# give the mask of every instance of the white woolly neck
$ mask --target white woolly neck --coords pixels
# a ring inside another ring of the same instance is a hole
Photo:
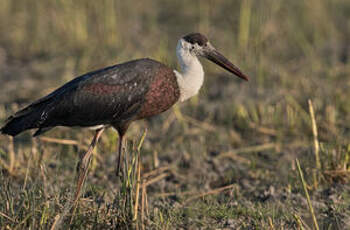
[[[178,42],[176,49],[176,53],[179,63],[181,67],[181,73],[175,70],[175,72],[180,90],[180,101],[182,102],[197,94],[203,84],[204,78],[204,73],[203,68],[197,57],[190,52],[190,48],[191,44],[182,39],[181,38]]]

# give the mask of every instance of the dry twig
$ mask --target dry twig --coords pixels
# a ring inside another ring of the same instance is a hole
[[[206,192],[201,193],[197,195],[195,195],[187,199],[183,204],[184,205],[185,205],[190,202],[196,199],[201,198],[205,196],[216,194],[217,194],[224,191],[232,188],[236,186],[236,184],[232,184],[230,185],[229,185],[219,188]]]
[[[43,137],[39,137],[40,140],[44,142],[53,143],[68,145],[74,145],[78,146],[80,145],[78,141],[74,140],[65,139],[61,139],[48,137],[41,136]]]

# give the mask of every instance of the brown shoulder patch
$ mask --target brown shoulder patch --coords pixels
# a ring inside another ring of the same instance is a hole
[[[150,85],[149,91],[147,93],[145,97],[145,101],[138,115],[137,119],[140,119],[152,116],[163,112],[167,110],[174,104],[177,102],[180,96],[180,91],[177,82],[176,76],[172,69],[164,66],[160,68],[159,67],[158,71]]]

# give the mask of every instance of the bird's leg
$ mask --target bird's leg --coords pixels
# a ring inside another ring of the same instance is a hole
[[[120,173],[121,159],[123,156],[123,148],[124,136],[130,124],[130,121],[127,121],[120,124],[116,124],[112,126],[118,131],[119,137],[118,158],[117,161],[117,167],[116,176],[119,176]]]
[[[120,168],[121,160],[123,149],[123,139],[124,135],[120,134],[119,135],[119,140],[118,153],[117,168],[116,175],[119,176],[120,172]]]
[[[76,189],[74,202],[77,202],[78,198],[79,199],[81,188],[83,187],[87,174],[89,165],[90,165],[91,160],[92,152],[98,141],[104,129],[103,128],[97,130],[89,147],[86,153],[83,155],[78,164],[77,170],[78,172],[77,184]]]

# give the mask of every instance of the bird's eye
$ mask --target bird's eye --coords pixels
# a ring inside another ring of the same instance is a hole
[[[190,50],[192,51],[194,48],[194,46],[191,46]]]

